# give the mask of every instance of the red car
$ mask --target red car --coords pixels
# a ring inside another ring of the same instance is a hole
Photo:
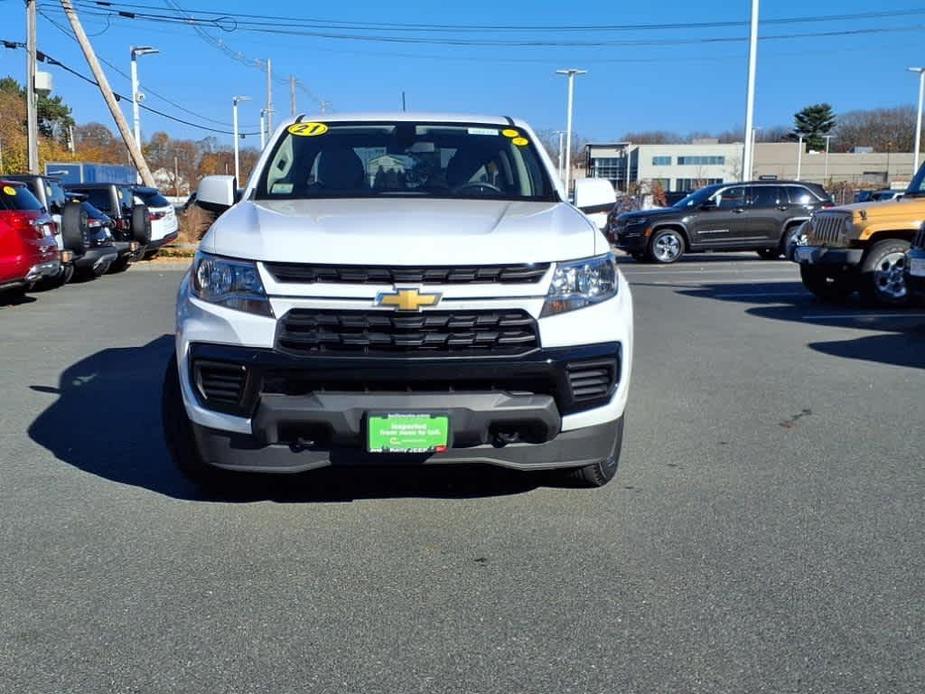
[[[0,300],[11,298],[10,294],[22,294],[40,279],[57,275],[60,271],[60,253],[56,242],[54,221],[31,192],[22,183],[0,179]]]

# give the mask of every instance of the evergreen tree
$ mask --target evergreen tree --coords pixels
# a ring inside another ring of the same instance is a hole
[[[794,115],[794,126],[792,137],[796,139],[802,135],[808,149],[822,150],[825,146],[824,136],[830,133],[836,125],[836,118],[832,106],[826,103],[809,105]]]

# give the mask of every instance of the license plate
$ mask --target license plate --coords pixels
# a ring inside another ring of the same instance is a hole
[[[814,247],[796,247],[796,258],[798,262],[812,263],[814,255]]]
[[[379,415],[368,414],[367,421],[368,439],[367,451],[374,453],[429,453],[445,451],[449,443],[449,419],[448,415],[403,413],[391,413]]]
[[[925,277],[925,258],[911,258],[909,266],[909,274],[918,277]]]

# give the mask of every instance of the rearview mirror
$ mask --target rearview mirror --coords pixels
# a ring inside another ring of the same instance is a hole
[[[221,214],[237,202],[237,182],[235,176],[223,175],[205,176],[199,183],[196,201],[199,206],[213,213]]]
[[[601,211],[593,208],[612,207],[616,202],[616,194],[612,184],[607,179],[593,178],[584,178],[575,180],[574,206],[587,213]]]

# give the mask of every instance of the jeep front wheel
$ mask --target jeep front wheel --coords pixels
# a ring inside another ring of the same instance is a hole
[[[803,285],[818,298],[824,301],[840,303],[846,301],[855,290],[856,286],[855,278],[850,274],[842,270],[835,270],[818,266],[800,265],[800,272]]]
[[[648,257],[655,262],[663,264],[670,264],[675,262],[683,255],[685,248],[685,241],[681,233],[675,229],[665,229],[657,230],[653,235],[648,248]]]
[[[904,275],[906,259],[905,254],[910,246],[910,242],[900,239],[888,239],[873,244],[865,255],[861,265],[861,292],[865,299],[875,304],[893,306],[907,304],[910,298]]]

